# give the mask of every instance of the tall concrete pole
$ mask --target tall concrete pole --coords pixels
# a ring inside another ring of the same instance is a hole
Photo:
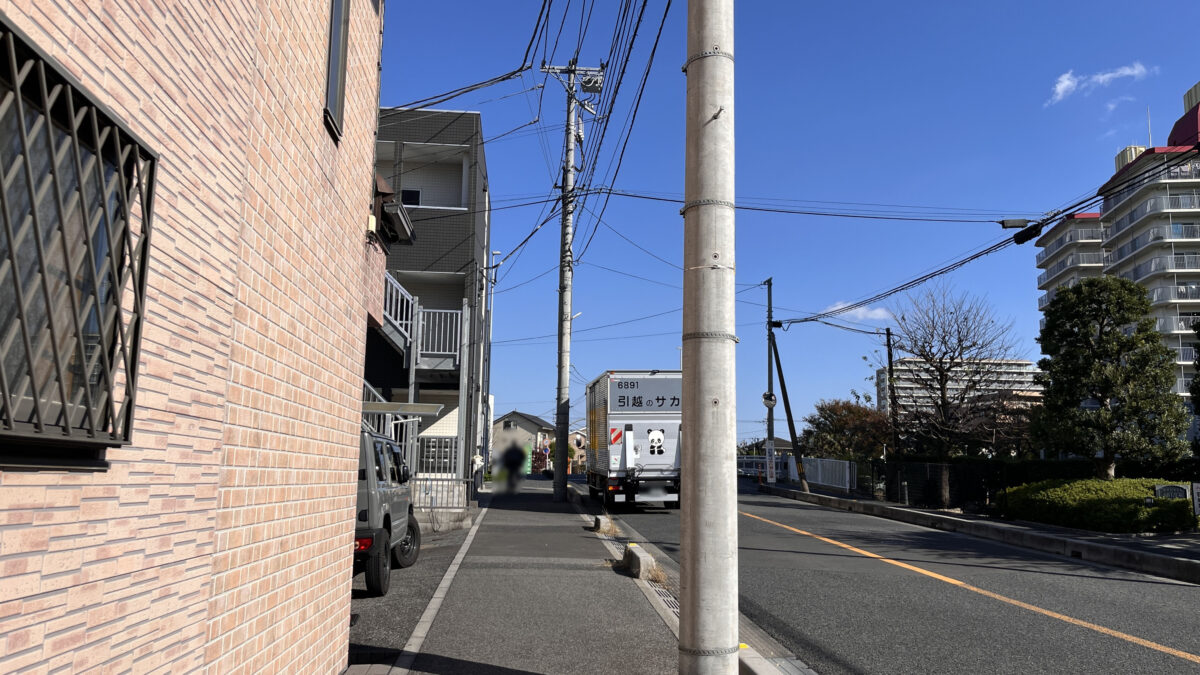
[[[561,186],[561,201],[562,213],[559,300],[558,357],[558,375],[554,461],[553,501],[561,502],[566,500],[569,419],[570,413],[570,356],[572,305],[573,259],[572,249],[573,229],[575,158],[576,73],[573,59],[567,74],[567,109],[565,131],[565,159]]]
[[[765,282],[767,293],[767,387],[764,402],[767,409],[767,438],[764,444],[764,455],[766,479],[770,483],[774,483],[775,472],[773,466],[775,459],[775,453],[774,442],[775,438],[774,423],[773,366],[774,355],[772,351],[773,337],[772,333],[773,309],[773,278],[768,278]]]
[[[691,0],[688,4],[685,203],[682,432],[683,436],[681,533],[681,610],[679,640],[679,672],[693,674],[738,673],[738,586],[736,472],[735,306],[734,203],[734,97],[733,0]]]

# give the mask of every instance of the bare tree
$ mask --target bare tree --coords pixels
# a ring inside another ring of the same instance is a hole
[[[998,439],[997,427],[1011,417],[1005,393],[1016,388],[1020,365],[1014,362],[1015,349],[1011,334],[1012,324],[999,322],[984,299],[956,293],[949,286],[938,284],[909,296],[897,307],[891,309],[896,325],[894,348],[901,356],[894,370],[898,432],[905,438],[904,445],[916,452],[944,457],[961,454],[977,454],[991,448]]]

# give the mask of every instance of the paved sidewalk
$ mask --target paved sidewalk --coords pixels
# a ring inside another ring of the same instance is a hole
[[[514,495],[482,495],[481,504],[484,508],[405,647],[393,664],[353,665],[345,672],[349,675],[412,673],[463,673],[499,675],[521,673],[673,673],[677,671],[677,640],[635,580],[612,568],[612,555],[571,503],[553,503],[550,482],[530,480]]]

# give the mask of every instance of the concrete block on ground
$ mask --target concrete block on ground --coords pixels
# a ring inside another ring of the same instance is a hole
[[[608,515],[598,515],[594,517],[593,530],[599,532],[606,531],[610,531],[612,527],[612,523]]]
[[[657,564],[652,556],[646,551],[635,543],[626,544],[623,560],[623,564],[632,576],[641,579],[649,578],[650,574],[655,568]]]

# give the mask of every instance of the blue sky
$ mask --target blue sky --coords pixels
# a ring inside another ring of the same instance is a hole
[[[1161,145],[1182,109],[1182,95],[1200,79],[1200,66],[1186,28],[1200,24],[1200,4],[1156,2],[1137,10],[1127,2],[894,3],[890,2],[814,3],[743,0],[736,5],[737,194],[739,202],[771,200],[792,209],[900,212],[900,205],[973,219],[1028,217],[1065,205],[1093,191],[1112,175],[1114,155],[1125,145],[1147,143],[1147,107],[1154,141]],[[739,284],[737,370],[739,439],[765,436],[765,291],[748,286],[772,276],[778,318],[788,318],[871,296],[1009,235],[995,224],[898,222],[741,212],[737,216],[737,280]],[[584,383],[606,369],[678,367],[681,314],[681,272],[624,241],[609,226],[669,262],[682,260],[683,228],[677,205],[614,197],[575,274],[572,421],[582,425]],[[502,74],[519,65],[542,3],[533,0],[388,3],[381,104],[398,105]],[[498,415],[516,409],[552,420],[557,379],[555,338],[557,319],[557,275],[556,266],[559,232],[556,218],[501,268],[496,298],[492,385]],[[565,104],[564,88],[535,69],[520,77],[464,96],[436,107],[481,111],[485,140],[518,129],[487,144],[486,153],[494,207],[547,197],[558,178]],[[686,2],[675,0],[670,10],[621,169],[612,186],[632,191],[682,196]],[[806,323],[778,335],[794,412],[802,418],[820,398],[847,398],[851,389],[873,392],[872,367],[861,359],[881,346],[873,337]],[[1029,243],[981,259],[945,277],[953,289],[985,297],[1001,320],[1011,320],[1019,352],[1036,361],[1038,323],[1035,248]],[[580,65],[595,66],[609,54],[618,3],[553,0],[551,40],[568,11],[553,64],[564,64],[578,44],[581,6],[592,12],[580,50]],[[599,161],[601,175],[610,164],[666,3],[650,0]],[[493,249],[508,253],[546,216],[540,205],[493,212]],[[894,299],[847,318],[860,327],[882,327]],[[577,250],[597,222],[586,209],[579,213]],[[662,313],[658,317],[612,326],[618,322]],[[596,128],[585,116],[585,134]]]

